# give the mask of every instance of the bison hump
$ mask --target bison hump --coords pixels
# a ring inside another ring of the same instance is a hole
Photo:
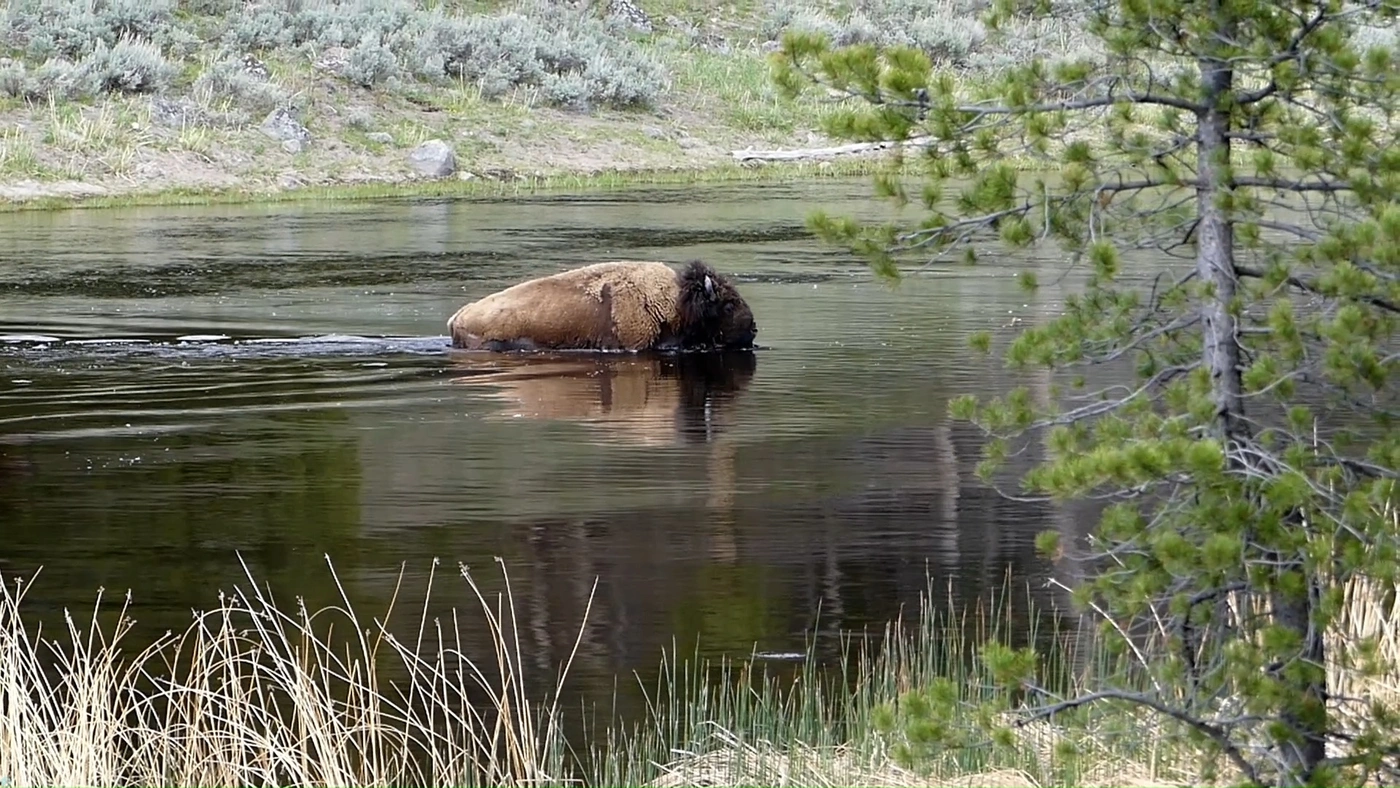
[[[462,308],[448,323],[455,345],[469,347],[509,346],[514,347],[619,349],[641,350],[654,345],[672,315],[677,289],[675,274],[662,263],[601,263],[525,282],[485,297]]]

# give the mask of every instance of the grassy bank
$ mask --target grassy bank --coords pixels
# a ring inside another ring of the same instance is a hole
[[[228,0],[10,0],[0,19],[0,207],[41,207],[230,200],[424,193],[471,194],[540,187],[795,176],[866,170],[871,163],[842,159],[799,165],[737,165],[735,150],[810,148],[832,144],[818,130],[827,105],[816,99],[785,101],[770,82],[767,56],[785,29],[823,29],[840,41],[900,41],[921,46],[943,67],[973,81],[1015,59],[1046,51],[1078,51],[1072,22],[1026,22],[993,41],[974,19],[983,0],[913,3],[903,0],[797,3],[786,0],[740,0],[718,5],[697,0],[599,0],[575,4],[537,0],[275,0],[254,4]]]
[[[780,162],[757,168],[725,163],[706,168],[674,168],[650,170],[621,170],[587,174],[567,173],[515,177],[508,179],[477,179],[415,180],[402,182],[334,183],[306,186],[290,190],[249,185],[204,188],[183,186],[163,187],[113,194],[79,192],[68,194],[49,193],[11,201],[0,201],[0,213],[29,210],[258,203],[310,200],[341,201],[397,198],[454,197],[476,198],[505,197],[539,192],[624,189],[647,185],[679,185],[724,182],[775,182],[803,179],[852,177],[874,173],[879,163],[868,158],[828,162]]]
[[[906,739],[880,733],[880,719],[903,694],[951,676],[966,701],[987,693],[973,644],[989,637],[1008,642],[1017,596],[956,614],[940,613],[932,587],[911,620],[894,622],[875,638],[850,640],[845,667],[822,672],[809,658],[794,682],[778,680],[747,664],[705,665],[669,657],[644,718],[599,726],[590,742],[564,741],[566,660],[556,687],[526,687],[521,669],[527,649],[518,639],[508,579],[503,594],[490,594],[465,569],[461,571],[481,609],[392,627],[408,638],[391,635],[390,614],[365,620],[348,604],[318,611],[279,607],[253,583],[220,599],[189,626],[136,653],[126,642],[131,625],[124,609],[67,615],[67,632],[41,634],[25,622],[23,603],[28,582],[0,581],[0,754],[0,777],[9,785],[470,785],[1004,785],[1200,784],[1197,756],[1171,724],[1119,709],[1098,706],[1018,729],[1014,742],[934,756],[919,772],[897,767],[890,753]],[[1094,639],[1066,628],[1035,639],[1048,643],[1046,681],[1068,689],[1110,675],[1131,682],[1135,657],[1110,658]],[[1400,656],[1396,609],[1376,587],[1352,587],[1336,634],[1381,634],[1382,657]],[[1393,681],[1345,686],[1346,676],[1333,676],[1336,686],[1389,705],[1398,697]],[[462,633],[475,626],[490,633],[491,654],[462,653]],[[383,684],[386,669],[407,680]]]
[[[1038,782],[1082,784],[1094,769],[1115,763],[1107,782],[1167,768],[1162,755],[1142,748],[1149,739],[1108,743],[1102,757],[1061,764],[1044,744],[1000,753],[1000,757],[951,758],[924,776],[893,767],[869,721],[882,704],[938,675],[958,675],[962,686],[978,685],[967,638],[991,634],[1010,610],[978,610],[958,621],[937,616],[927,603],[910,624],[890,626],[876,650],[853,647],[847,675],[822,675],[809,660],[795,684],[764,678],[743,665],[711,666],[669,659],[658,686],[650,689],[653,712],[645,719],[603,727],[594,743],[563,742],[558,687],[525,687],[521,673],[522,645],[514,636],[514,599],[492,598],[465,569],[461,574],[480,602],[479,616],[463,614],[450,627],[420,621],[418,642],[402,642],[379,626],[390,615],[366,621],[348,607],[315,611],[282,609],[258,591],[252,577],[245,592],[228,595],[188,627],[135,654],[123,649],[130,623],[123,608],[114,627],[96,623],[111,615],[104,611],[69,620],[69,632],[43,637],[23,624],[23,588],[7,580],[0,594],[0,685],[11,700],[0,711],[0,775],[14,785],[61,784],[263,785],[564,784],[581,779],[592,785],[803,784],[934,784],[959,775],[981,781],[1012,770]],[[497,649],[474,660],[455,650],[461,639],[454,627],[486,626]],[[410,677],[403,687],[378,683],[386,667]],[[1079,736],[1093,729],[1071,733],[1044,729],[1035,736]],[[342,633],[338,647],[327,639],[332,631]]]

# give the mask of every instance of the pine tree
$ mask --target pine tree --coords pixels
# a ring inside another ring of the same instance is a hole
[[[1400,721],[1379,705],[1330,693],[1325,666],[1330,659],[1357,671],[1378,669],[1374,643],[1348,643],[1342,653],[1326,653],[1323,636],[1338,616],[1348,584],[1361,577],[1385,586],[1397,582],[1397,475],[1396,326],[1400,311],[1400,135],[1396,125],[1400,63],[1393,36],[1400,0],[1087,0],[1078,9],[1103,52],[1077,59],[1036,59],[979,85],[960,82],[917,49],[836,46],[820,34],[788,33],[775,60],[775,79],[791,95],[832,93],[847,99],[828,119],[827,133],[850,140],[895,140],[903,151],[877,180],[879,192],[902,205],[910,201],[903,164],[922,171],[918,221],[868,224],[817,212],[811,222],[819,236],[863,254],[880,274],[898,279],[900,261],[955,253],[975,264],[974,242],[993,238],[1013,247],[1059,242],[1069,265],[1086,265],[1087,283],[1054,320],[1024,329],[1004,350],[1012,367],[1045,366],[1065,374],[1051,406],[1035,406],[1026,391],[953,402],[952,416],[979,424],[990,436],[982,469],[990,477],[1015,441],[1038,436],[1048,457],[1022,480],[1024,495],[1055,499],[1091,496],[1110,501],[1083,556],[1093,568],[1076,593],[1116,620],[1107,637],[1149,617],[1166,636],[1146,689],[1106,685],[1076,698],[1041,698],[1019,709],[1024,720],[1104,701],[1145,707],[1178,721],[1253,784],[1294,785],[1400,779]],[[1026,655],[988,647],[987,658],[1003,679],[1034,688]],[[1091,368],[1131,362],[1138,381],[1130,390],[1093,387]],[[1169,263],[1146,281],[1123,276],[1123,255],[1151,249]],[[1014,15],[1050,11],[997,0],[985,20],[994,32]],[[1049,552],[1081,549],[1045,534],[1041,546]]]

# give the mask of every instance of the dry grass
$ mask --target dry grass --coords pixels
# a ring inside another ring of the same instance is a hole
[[[1004,635],[1010,605],[941,619],[930,594],[922,600],[912,632],[895,620],[872,653],[862,646],[835,684],[824,680],[810,660],[795,684],[757,679],[750,665],[718,677],[704,665],[669,663],[647,715],[630,732],[609,728],[601,762],[574,761],[561,729],[558,698],[573,655],[562,664],[554,687],[527,688],[509,577],[501,594],[486,594],[464,566],[459,571],[476,600],[481,622],[429,618],[426,597],[409,640],[391,635],[392,600],[384,618],[360,619],[341,590],[342,604],[311,612],[299,601],[288,613],[255,584],[221,597],[215,609],[196,614],[188,628],[131,653],[125,648],[133,627],[125,598],[114,621],[97,606],[85,622],[68,615],[60,638],[29,631],[22,618],[23,599],[36,578],[0,584],[0,783],[11,785],[494,785],[807,786],[866,785],[902,786],[1201,785],[1198,754],[1158,717],[1110,708],[1067,724],[1040,722],[1017,729],[1016,745],[992,757],[944,752],[918,773],[894,765],[871,721],[874,708],[939,675],[955,675],[960,686],[975,687],[984,680],[968,658],[975,643]],[[1394,589],[1359,581],[1347,589],[1347,609],[1330,638],[1379,637],[1378,657],[1400,665],[1400,603],[1389,601]],[[1329,668],[1334,687],[1400,707],[1395,675],[1363,676],[1341,662]],[[492,645],[486,659],[475,661],[464,652],[461,633],[483,626]],[[1090,647],[1080,681],[1115,670]],[[389,672],[406,678],[386,685]]]
[[[0,775],[12,785],[454,785],[471,784],[512,785],[550,782],[558,754],[547,749],[559,739],[556,708],[537,705],[520,677],[520,643],[505,632],[514,630],[512,596],[488,600],[465,567],[460,572],[479,600],[484,621],[497,646],[493,664],[479,665],[466,658],[453,634],[424,620],[415,643],[403,643],[385,630],[386,621],[361,622],[347,604],[311,613],[299,604],[294,615],[285,613],[261,590],[221,597],[218,609],[197,615],[185,633],[170,634],[128,658],[121,645],[132,629],[125,600],[111,633],[103,632],[96,613],[84,624],[67,617],[67,643],[27,633],[19,612],[31,580],[0,591],[0,688],[6,701],[0,712]],[[382,686],[378,677],[388,662],[407,673],[406,690]],[[336,624],[350,632],[344,656],[327,646]]]

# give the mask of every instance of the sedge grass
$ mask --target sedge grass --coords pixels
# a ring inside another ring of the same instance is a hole
[[[299,602],[286,610],[255,583],[220,597],[214,609],[196,614],[188,628],[130,652],[129,594],[112,621],[99,602],[83,621],[66,612],[61,638],[30,630],[21,614],[26,594],[37,580],[0,582],[0,779],[11,785],[650,785],[659,788],[692,785],[1198,785],[1197,758],[1167,721],[1105,707],[1025,726],[1014,746],[991,751],[947,751],[918,772],[896,767],[874,721],[886,704],[938,677],[951,677],[972,702],[988,693],[973,645],[989,639],[1037,643],[1049,657],[1044,682],[1071,690],[1104,675],[1131,676],[1133,656],[1110,658],[1094,638],[1055,614],[1013,604],[1010,593],[963,609],[938,604],[931,585],[911,619],[898,618],[876,633],[847,633],[833,665],[821,666],[809,647],[805,659],[785,672],[753,659],[706,661],[671,650],[654,684],[645,686],[648,709],[635,720],[608,720],[576,741],[567,741],[560,697],[574,654],[567,656],[552,687],[527,687],[512,588],[502,563],[503,593],[486,594],[466,567],[459,570],[478,606],[479,623],[454,610],[447,618],[430,618],[426,599],[409,636],[392,635],[393,600],[383,618],[361,619],[341,591],[343,603],[312,612]],[[1347,633],[1393,632],[1399,610],[1378,587],[1359,585],[1348,591]],[[490,644],[486,655],[468,656],[461,633],[484,627]],[[1398,648],[1392,635],[1382,639],[1382,649]]]
[[[611,170],[587,173],[563,173],[509,177],[392,182],[338,183],[287,189],[266,189],[254,187],[174,187],[106,194],[45,194],[22,199],[0,200],[0,213],[33,210],[280,203],[297,202],[373,200],[404,198],[506,198],[528,194],[609,191],[652,185],[684,185],[735,182],[784,182],[805,179],[855,177],[885,169],[888,165],[870,157],[818,162],[780,162],[756,166],[728,164],[711,167]]]

